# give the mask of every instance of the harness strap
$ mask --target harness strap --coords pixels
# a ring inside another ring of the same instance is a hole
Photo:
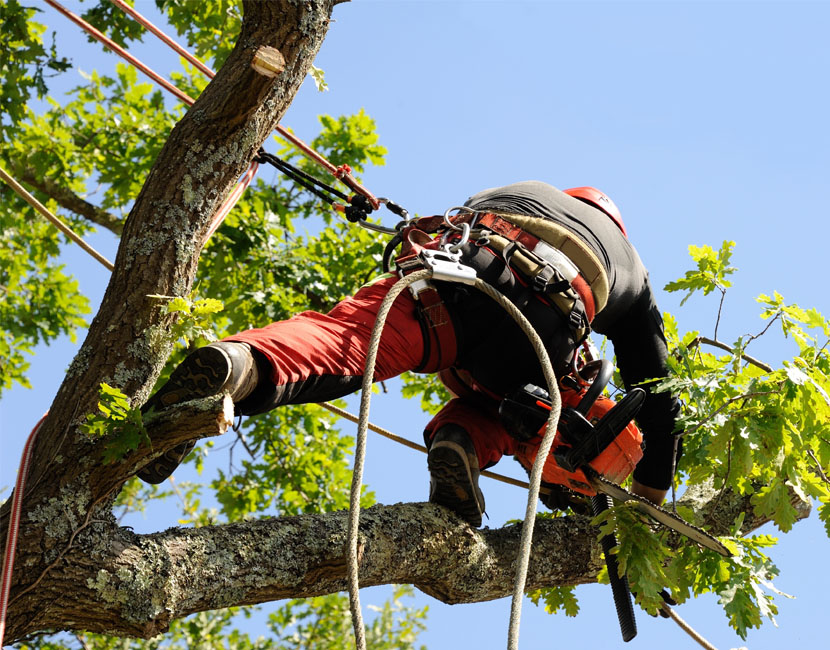
[[[424,357],[414,372],[431,373],[450,366],[457,356],[457,345],[455,331],[450,315],[436,287],[429,280],[421,280],[412,284],[409,288],[418,305],[418,313],[424,336]],[[419,229],[412,229],[403,234],[404,253],[395,260],[399,276],[403,277],[424,267],[418,255],[422,250],[438,248],[439,241]]]
[[[600,313],[606,304],[609,294],[609,282],[603,264],[589,246],[570,230],[549,219],[538,217],[508,213],[493,213],[497,217],[509,223],[509,231],[518,228],[565,255],[576,267],[593,295],[595,308],[594,313]]]
[[[579,267],[571,261],[569,257],[546,242],[513,223],[493,213],[485,213],[476,221],[476,226],[489,229],[508,240],[518,243],[526,250],[520,252],[537,264],[541,259],[541,263],[533,279],[537,289],[550,280],[554,269],[559,271],[562,276],[570,285],[582,301],[588,322],[592,322],[597,310],[591,285],[584,278]],[[534,261],[533,257],[540,258]]]
[[[432,284],[428,283],[426,287],[422,288],[417,295],[423,323],[429,336],[435,344],[428,347],[425,352],[425,357],[415,371],[430,373],[450,366],[457,356],[457,346],[455,332],[449,313],[438,291]]]

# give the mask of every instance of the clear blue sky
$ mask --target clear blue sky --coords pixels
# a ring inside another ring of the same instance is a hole
[[[341,114],[364,109],[376,119],[382,143],[390,149],[386,167],[368,170],[367,186],[421,214],[439,212],[483,188],[528,179],[544,180],[560,187],[595,184],[619,204],[631,237],[650,271],[661,307],[678,315],[681,327],[711,334],[718,305],[695,298],[679,309],[679,297],[659,290],[690,267],[686,246],[737,241],[733,262],[740,270],[727,297],[719,336],[727,342],[763,327],[754,297],[777,290],[789,300],[830,314],[823,278],[826,255],[830,137],[827,126],[830,5],[820,2],[377,2],[358,1],[336,7],[332,26],[316,63],[324,69],[331,91],[321,94],[306,82],[285,120],[303,138],[313,137],[318,113]],[[754,650],[780,648],[795,642],[820,648],[826,643],[824,591],[830,571],[822,556],[829,542],[814,518],[798,525],[771,554],[782,573],[775,585],[798,599],[777,598],[779,629],[769,624],[751,634],[745,644]],[[605,648],[622,647],[609,588],[589,585],[576,590],[583,610],[577,618],[551,617],[526,603],[520,641],[525,650],[582,645]],[[19,448],[32,425],[48,406],[76,347],[66,340],[38,352],[31,365],[34,390],[12,389],[0,402],[3,447],[0,486],[12,484]],[[429,630],[420,639],[432,649],[460,646],[504,647],[510,601],[448,607],[420,594],[416,603],[430,603]],[[369,439],[366,479],[382,503],[425,500],[428,481],[424,457],[375,437]],[[45,6],[41,18],[80,68],[106,70],[116,59],[85,43],[73,25]],[[720,649],[745,645],[730,630],[713,597],[680,607],[679,613]],[[373,399],[373,421],[417,441],[427,417],[390,394]],[[640,633],[631,648],[697,647],[673,623],[639,614]],[[491,527],[523,515],[525,492],[484,481]],[[99,300],[107,278],[93,260],[73,248],[65,258],[93,300]],[[177,63],[148,37],[149,47],[134,48],[161,72]],[[754,353],[776,364],[792,353],[793,348],[760,340]],[[104,234],[91,240],[113,259],[116,243]],[[363,605],[381,601],[384,591],[364,590]],[[167,526],[150,513],[144,525],[149,531]],[[513,462],[506,458],[497,469],[516,474]],[[151,14],[152,3],[142,0],[138,9]]]

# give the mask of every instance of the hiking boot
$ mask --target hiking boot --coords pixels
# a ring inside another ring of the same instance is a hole
[[[246,343],[228,342],[216,342],[192,352],[172,373],[169,379],[142,407],[142,414],[154,410],[161,410],[172,405],[225,392],[236,402],[248,396],[257,386],[259,374],[250,346]],[[169,477],[195,446],[196,441],[188,441],[169,450],[136,473],[143,482],[154,484],[161,483]]]
[[[479,466],[477,455],[471,439],[461,427],[450,425],[441,428],[432,439],[428,455],[428,466],[430,473],[430,487],[429,502],[441,505],[451,510],[473,527],[480,527],[485,507],[484,497],[478,486]]]

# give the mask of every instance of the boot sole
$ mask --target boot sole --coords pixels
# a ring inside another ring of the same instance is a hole
[[[441,441],[433,444],[428,456],[428,466],[431,478],[430,502],[446,507],[458,515],[473,527],[477,527],[481,525],[484,508],[484,499],[473,478],[465,450],[458,444],[448,441]]]
[[[231,372],[231,363],[229,357],[218,348],[204,347],[196,354],[189,356],[174,370],[166,384],[146,402],[142,409],[144,413],[154,408],[159,410],[168,406],[190,400],[214,395],[220,392]]]
[[[200,350],[198,354],[189,356],[174,370],[166,384],[146,402],[142,409],[142,414],[154,409],[159,410],[178,403],[219,393],[229,377],[231,370],[231,363],[229,357],[219,349],[206,347]],[[139,471],[136,475],[143,481],[150,484],[158,484],[170,477],[195,446],[195,441],[188,441],[169,450]]]

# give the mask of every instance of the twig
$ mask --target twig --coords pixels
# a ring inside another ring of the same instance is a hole
[[[242,432],[238,429],[234,429],[238,439],[241,443],[252,459],[255,459],[256,457],[254,453],[249,446]]]
[[[168,479],[175,493],[178,497],[181,502],[184,513],[193,517],[196,513],[194,508],[189,508],[185,498],[178,487],[172,475],[168,477]]]
[[[750,335],[750,342],[755,339],[759,338],[765,334],[776,320],[778,320],[781,315],[779,311],[767,324],[762,331],[755,335]]]
[[[726,292],[725,288],[718,286],[721,292],[721,296],[719,304],[717,316],[714,331],[714,339],[717,340],[718,329],[722,314],[722,310],[725,298]]]
[[[715,339],[710,339],[706,337],[699,336],[692,342],[692,346],[702,343],[721,349],[734,355],[735,350],[729,345]],[[773,372],[773,368],[767,364],[744,353],[741,353],[741,358],[745,361],[767,372]],[[757,336],[761,336],[763,332],[762,333]]]
[[[828,344],[830,344],[830,339],[828,339],[822,346],[822,347],[817,350],[814,356],[813,364],[814,363],[815,365],[815,363],[818,359],[823,351],[827,348]]]
[[[818,472],[823,481],[829,485],[830,485],[830,480],[824,472],[819,461],[812,450],[808,450],[807,453],[815,463]]]
[[[707,523],[710,523],[717,509],[717,507],[720,501],[728,487],[727,481],[731,471],[731,466],[732,444],[734,438],[734,434],[730,438],[727,445],[727,465],[726,472],[723,478],[723,485],[713,501],[713,506],[711,509],[709,518],[707,519]]]

